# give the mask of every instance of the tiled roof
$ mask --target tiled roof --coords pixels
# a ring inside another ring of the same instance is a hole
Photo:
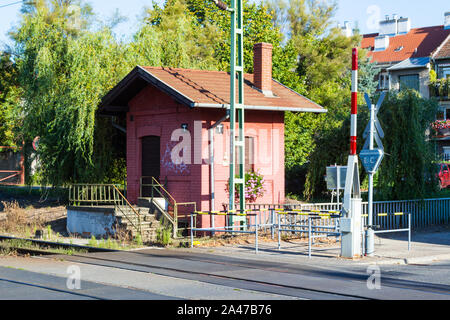
[[[437,49],[433,56],[433,58],[437,59],[441,59],[450,58],[450,35],[449,35],[442,45]]]
[[[446,30],[442,26],[436,26],[411,29],[409,33],[389,37],[389,46],[386,50],[380,51],[371,51],[367,54],[372,58],[374,62],[381,63],[399,62],[411,58],[428,57],[440,46],[450,33],[450,29]],[[374,41],[378,34],[368,34],[363,36],[361,47],[364,48],[374,47]]]
[[[230,76],[228,72],[216,71],[198,70],[175,68],[153,67],[140,67],[166,85],[184,96],[191,101],[191,107],[224,107],[229,104],[230,98]],[[266,108],[271,110],[284,109],[314,112],[322,112],[326,111],[322,107],[301,95],[288,88],[276,81],[272,82],[272,91],[275,97],[267,97],[253,86],[253,74],[245,74],[244,95],[244,101],[247,108],[258,107]]]

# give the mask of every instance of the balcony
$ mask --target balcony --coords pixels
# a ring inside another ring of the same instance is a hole
[[[435,97],[442,101],[446,101],[450,100],[450,89],[449,91],[450,83],[450,78],[446,78],[448,79],[438,79],[431,82],[430,83],[429,87],[430,91],[430,97]]]
[[[446,138],[450,138],[450,120],[436,120],[435,122],[431,124],[432,131],[433,137],[439,139]]]

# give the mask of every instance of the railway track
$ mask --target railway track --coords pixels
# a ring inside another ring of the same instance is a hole
[[[306,299],[337,300],[347,299],[354,300],[370,300],[385,299],[381,296],[355,293],[352,289],[346,292],[345,288],[337,289],[316,288],[310,285],[303,285],[298,281],[288,282],[279,281],[273,277],[256,277],[251,271],[261,274],[279,275],[279,279],[286,277],[303,277],[320,278],[318,272],[306,266],[291,266],[284,264],[275,265],[271,263],[262,261],[254,261],[200,254],[162,250],[128,251],[123,252],[94,248],[89,248],[91,253],[83,254],[74,253],[68,256],[64,255],[64,260],[76,263],[146,273],[152,273],[168,277],[200,281],[207,283],[237,288]],[[393,282],[392,288],[398,291],[418,290],[414,286]],[[50,258],[62,256],[52,253],[38,250],[28,252],[32,254],[46,255]],[[353,279],[347,278],[354,284],[359,281],[361,286],[365,284],[363,275],[353,275]],[[449,291],[434,289],[426,291],[430,294],[444,294],[449,295]],[[52,246],[60,246],[61,244],[35,240],[34,242]],[[331,278],[323,277],[323,281],[333,281],[339,278]],[[383,279],[384,283],[390,279]],[[0,237],[1,241],[5,237]],[[64,245],[68,247],[74,245]]]

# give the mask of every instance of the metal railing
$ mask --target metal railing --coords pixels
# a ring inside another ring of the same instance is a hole
[[[441,161],[450,161],[450,154],[448,153],[444,153],[442,154],[438,157]]]
[[[407,216],[378,216],[379,213],[407,212],[411,214],[411,227],[417,228],[450,223],[450,198],[438,198],[436,199],[414,200],[388,201],[375,201],[373,208],[374,217],[373,224],[378,226],[382,229],[393,229],[402,228],[408,225]],[[247,208],[256,210],[260,208],[269,209],[287,208],[298,209],[329,210],[341,210],[341,204],[333,203],[310,203],[306,204],[248,204]],[[368,214],[368,202],[363,202],[362,215]],[[268,219],[271,217],[262,212],[259,219]],[[324,225],[333,222],[328,221],[324,221]],[[367,224],[367,218],[363,221]]]
[[[125,217],[128,221],[139,234],[141,234],[141,217],[139,213],[126,198],[120,190],[117,185],[111,184],[74,184],[69,187],[69,205],[74,206],[88,206],[92,207],[113,206],[116,211],[120,211],[123,217]],[[130,216],[125,208],[130,209],[137,221]]]
[[[185,211],[188,213],[182,214],[179,213],[179,207],[191,207],[192,205],[194,211],[196,211],[196,202],[177,202],[174,198],[160,182],[154,177],[146,177],[144,176],[140,178],[140,196],[143,197],[143,188],[147,187],[151,187],[151,193],[150,195],[152,204],[155,204],[154,198],[163,198],[167,204],[167,208],[160,208],[163,215],[169,221],[173,228],[173,235],[175,239],[178,235],[179,227],[179,218],[185,218],[187,221],[191,211]],[[151,183],[144,183],[144,179],[151,179]]]
[[[430,95],[431,97],[435,97],[441,100],[450,100],[450,80],[448,79],[439,79],[429,84]]]

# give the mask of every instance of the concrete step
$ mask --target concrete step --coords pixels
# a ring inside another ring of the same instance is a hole
[[[149,222],[141,222],[140,227],[143,228],[156,228],[160,227],[160,225],[159,221],[153,221]],[[134,228],[134,224],[136,226],[139,224],[133,222],[133,224],[127,221],[124,221],[120,223],[120,225],[126,228],[131,227],[129,228]]]
[[[139,221],[139,217],[138,217],[134,215],[132,216],[116,216],[116,217],[119,222],[119,223],[124,222],[131,221],[134,223],[138,223]],[[143,215],[145,216],[140,216],[140,220],[142,222],[149,222],[158,221],[158,219],[153,215]]]
[[[140,197],[142,198],[138,198],[138,207],[148,208],[152,208],[152,200],[157,203],[159,207],[165,210],[169,209],[168,208],[168,204],[167,202],[164,198],[160,198],[154,197],[155,198],[145,197]]]

